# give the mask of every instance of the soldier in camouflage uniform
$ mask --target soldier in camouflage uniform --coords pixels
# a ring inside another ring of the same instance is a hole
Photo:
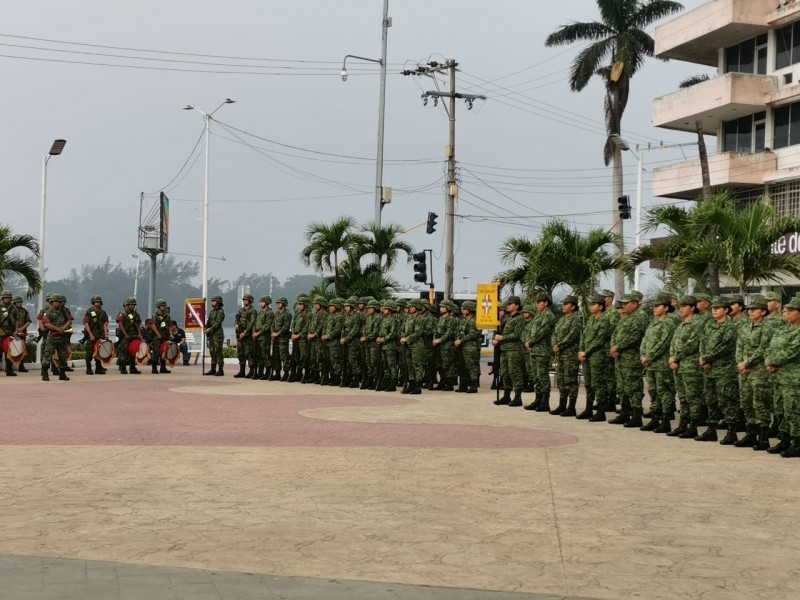
[[[438,349],[439,358],[438,365],[440,380],[438,385],[433,389],[445,391],[453,391],[457,378],[457,374],[454,342],[458,326],[458,322],[453,315],[456,305],[446,298],[440,304],[439,310],[440,314],[432,342],[433,346]]]
[[[361,382],[361,364],[360,341],[362,326],[362,314],[357,310],[358,298],[350,296],[343,305],[345,314],[340,342],[346,355],[347,374],[340,385],[343,387],[358,388]]]
[[[152,341],[150,341],[151,365],[151,371],[153,374],[162,373],[171,373],[166,367],[166,359],[160,355],[160,349],[163,342],[171,340],[171,335],[170,331],[171,321],[167,308],[166,300],[162,299],[157,299],[155,303],[156,310],[153,315],[150,328],[153,333]]]
[[[645,370],[645,375],[651,398],[651,421],[639,428],[643,431],[653,431],[657,433],[670,433],[674,398],[674,384],[669,364],[669,350],[676,324],[675,320],[669,316],[674,310],[671,297],[666,294],[658,294],[654,300],[652,309],[654,318],[650,322],[646,330],[640,346],[640,360]]]
[[[23,304],[23,298],[17,295],[12,298],[12,316],[15,327],[15,335],[24,342],[27,340],[27,330],[31,322],[30,314]],[[18,371],[23,373],[28,371],[24,363],[25,363],[24,357],[19,363]]]
[[[275,315],[271,308],[272,298],[267,295],[262,295],[259,300],[259,306],[261,310],[257,313],[252,332],[254,361],[256,368],[253,379],[268,380],[271,374],[271,359],[270,352],[272,344],[271,341],[271,330]]]
[[[625,316],[621,318],[612,335],[610,355],[616,360],[615,367],[619,375],[617,386],[617,395],[621,400],[622,410],[618,417],[610,421],[611,424],[621,424],[629,428],[642,427],[643,369],[640,359],[639,350],[643,336],[649,323],[649,316],[640,307],[640,302],[637,296],[629,294],[622,298],[623,308]]]
[[[535,306],[530,304],[525,304],[522,308],[522,316],[525,321],[524,344],[525,351],[523,355],[525,368],[525,382],[523,386],[523,392],[529,393],[535,392],[534,375],[534,370],[529,341],[534,322],[534,317],[537,312]]]
[[[102,307],[103,301],[101,296],[97,295],[91,297],[91,306],[84,315],[83,320],[84,328],[87,340],[85,345],[86,367],[86,374],[91,375],[95,373],[100,374],[104,374],[108,371],[102,366],[100,359],[95,358],[95,370],[92,369],[92,358],[94,350],[94,345],[97,340],[105,340],[109,338],[109,333],[108,328],[109,320],[108,315]]]
[[[289,343],[291,327],[292,314],[287,310],[288,300],[284,297],[279,297],[276,301],[277,309],[273,321],[270,334],[272,343],[272,364],[273,372],[268,380],[275,380],[288,381],[289,377]]]
[[[735,429],[736,410],[738,403],[735,362],[736,340],[736,328],[728,318],[729,304],[726,298],[718,297],[712,303],[712,321],[705,326],[701,342],[699,362],[705,373],[706,389],[706,405],[708,409],[708,428],[706,432],[694,439],[698,441],[717,441],[717,424],[723,416],[728,430],[721,443],[725,445],[733,444],[738,440]]]
[[[555,327],[556,319],[551,308],[552,301],[548,293],[540,292],[535,298],[536,313],[533,323],[530,327],[527,338],[526,347],[530,350],[533,369],[532,377],[534,382],[535,398],[533,402],[524,407],[527,410],[533,410],[539,412],[550,412],[549,400],[551,387],[550,380],[550,367],[552,359],[552,337]]]
[[[474,301],[468,300],[463,302],[461,306],[462,317],[455,342],[455,346],[461,349],[465,369],[468,380],[466,384],[466,393],[477,393],[480,379],[480,353],[483,336],[481,331],[476,326],[475,314],[477,305]]]
[[[769,427],[770,423],[769,390],[770,380],[764,361],[771,338],[772,331],[764,323],[764,318],[768,312],[766,301],[762,296],[753,296],[747,308],[749,324],[739,327],[736,348],[736,360],[739,377],[739,399],[746,421],[747,431],[745,436],[733,445],[740,447],[750,447],[756,450],[765,450],[769,448]]]
[[[0,345],[7,338],[12,337],[16,329],[15,324],[12,301],[13,295],[9,290],[3,290],[0,293]],[[3,353],[5,364],[5,371],[7,376],[17,376],[13,369],[13,364],[10,358]]]
[[[579,306],[577,297],[573,295],[568,295],[563,299],[562,310],[562,316],[556,324],[551,340],[552,350],[557,360],[557,383],[559,390],[559,405],[549,413],[568,417],[576,417],[576,405],[579,386],[579,376],[580,364],[578,356],[582,326],[581,318],[577,312]]]
[[[307,334],[309,357],[309,367],[310,373],[306,372],[303,382],[307,384],[316,383],[320,383],[324,364],[323,348],[321,338],[325,315],[327,314],[327,302],[325,298],[321,296],[316,296],[313,300],[313,312],[310,317],[308,324],[308,334]]]
[[[66,374],[66,366],[69,348],[69,335],[68,331],[72,323],[71,314],[64,307],[64,295],[54,295],[50,308],[45,314],[43,318],[44,327],[49,331],[49,347],[51,352],[57,354],[59,367],[59,380],[68,381],[69,379]],[[43,357],[42,364],[47,365],[52,361],[52,354]],[[49,380],[46,366],[42,366],[42,380]]]
[[[307,338],[312,317],[308,309],[309,303],[307,296],[299,296],[296,301],[296,311],[292,322],[291,331],[293,366],[293,371],[289,378],[289,381],[303,381],[309,363],[309,342]]]
[[[253,341],[252,334],[256,319],[256,312],[252,304],[255,298],[250,294],[245,294],[242,298],[242,306],[235,316],[235,330],[237,338],[237,356],[239,364],[239,372],[233,376],[236,378],[253,378],[255,370],[253,363]],[[249,365],[249,370],[246,374],[245,370]]]
[[[120,362],[120,371],[123,375],[128,373],[127,367],[130,366],[130,374],[137,374],[141,373],[136,366],[136,358],[131,355],[129,349],[129,343],[135,339],[142,340],[141,329],[142,323],[141,318],[136,309],[137,302],[135,297],[128,297],[124,302],[124,309],[118,314],[117,319],[119,335],[118,351]]]
[[[493,359],[492,370],[493,380],[491,385],[491,389],[504,389],[503,380],[508,377],[507,367],[508,357],[503,357],[501,349],[501,344],[499,340],[495,341],[496,335],[502,335],[504,323],[507,319],[506,306],[505,301],[498,304],[498,326],[494,332],[491,344],[493,349]],[[524,341],[522,346],[526,348]]]
[[[397,330],[397,322],[395,318],[396,306],[395,302],[391,300],[385,300],[381,305],[382,317],[376,341],[381,347],[383,363],[383,385],[378,385],[377,389],[382,389],[387,392],[396,392],[397,353],[397,343],[400,337]]]
[[[524,345],[523,338],[525,334],[525,322],[521,315],[521,299],[517,296],[512,296],[506,301],[507,315],[502,334],[496,334],[492,343],[501,345],[501,353],[506,355],[508,376],[503,378],[504,395],[493,403],[497,405],[523,406],[522,396],[524,365]],[[514,392],[513,400],[511,396],[512,388]]]
[[[405,321],[402,336],[399,341],[408,357],[408,378],[402,390],[402,394],[421,394],[421,383],[424,376],[424,343],[422,338],[424,319],[421,314],[421,300],[413,299],[408,304],[408,315]]]
[[[212,309],[207,316],[204,326],[204,332],[209,350],[211,366],[209,371],[203,374],[210,376],[224,376],[224,364],[223,349],[224,333],[223,326],[225,315],[223,308],[223,301],[221,296],[216,295],[211,298],[211,305]]]
[[[608,368],[603,371],[602,376],[602,381],[605,385],[606,391],[606,402],[605,411],[614,411],[617,403],[617,379],[615,373],[615,361],[609,356],[607,347],[606,355]],[[621,317],[619,310],[614,301],[614,292],[605,288],[601,293],[605,301],[605,311],[602,317],[609,322],[609,336],[613,333]]]
[[[328,315],[325,322],[321,339],[327,350],[327,354],[329,363],[330,375],[328,385],[337,386],[342,382],[342,365],[343,347],[341,343],[342,332],[344,328],[343,298],[332,298],[328,304]]]
[[[710,308],[711,300],[710,295],[697,291],[694,295],[697,301],[697,306],[696,325],[700,330],[701,339],[703,338],[705,327],[713,321]],[[703,370],[703,393],[700,398],[701,403],[700,410],[700,419],[697,425],[708,425],[709,408],[706,401],[710,390],[711,383],[708,380],[707,373]]]
[[[699,363],[701,335],[704,326],[697,318],[696,297],[688,295],[679,299],[679,310],[682,320],[677,326],[670,343],[669,356],[669,366],[672,371],[676,391],[680,404],[680,419],[678,427],[666,435],[683,439],[692,439],[698,435],[697,428],[701,418],[701,398],[704,388],[703,372]]]
[[[363,345],[365,350],[366,375],[360,389],[373,389],[377,383],[378,379],[378,371],[380,367],[380,358],[381,349],[376,340],[378,333],[381,319],[380,314],[380,303],[376,300],[368,300],[367,305],[367,312],[362,329],[360,341]]]
[[[780,397],[774,401],[783,401],[782,412],[784,418],[780,421],[779,442],[766,451],[772,454],[779,454],[783,457],[800,457],[800,297],[796,296],[783,306],[783,315],[786,325],[781,328],[773,328],[773,336],[765,356],[765,364],[768,371],[776,380],[781,389]],[[779,411],[777,405],[774,410]]]
[[[776,437],[780,437],[780,427],[784,417],[783,408],[784,404],[781,397],[782,390],[778,382],[777,372],[769,374],[770,385],[769,388],[769,397],[771,409],[773,413],[773,420],[770,429],[771,436]],[[763,295],[767,303],[768,310],[768,314],[764,321],[765,326],[770,329],[773,336],[786,327],[786,322],[782,317],[782,295],[773,291],[769,291]]]
[[[581,414],[577,415],[577,419],[585,419],[595,422],[602,422],[606,420],[605,411],[607,400],[607,387],[604,372],[612,368],[608,359],[608,352],[612,326],[612,322],[604,317],[606,304],[603,296],[598,294],[591,297],[589,303],[589,316],[585,323],[579,347],[578,358],[582,364],[583,376],[586,392],[586,408]],[[596,406],[596,412],[593,411]]]
[[[408,372],[407,353],[407,349],[398,342],[405,328],[405,323],[409,315],[407,312],[408,303],[405,299],[400,298],[395,300],[397,306],[397,310],[394,316],[398,335],[397,342],[397,362],[398,366],[397,375],[397,385],[405,387]]]

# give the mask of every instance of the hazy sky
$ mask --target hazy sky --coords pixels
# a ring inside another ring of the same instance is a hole
[[[51,279],[66,276],[72,267],[102,262],[106,256],[129,267],[134,264],[140,193],[155,194],[166,188],[172,201],[170,249],[182,260],[199,260],[202,249],[203,143],[181,171],[204,128],[201,114],[181,110],[188,102],[209,111],[228,97],[238,101],[215,114],[220,121],[256,137],[217,127],[211,131],[210,255],[227,261],[210,260],[210,276],[226,278],[245,272],[273,272],[279,279],[308,271],[299,258],[305,226],[312,220],[330,221],[346,213],[365,223],[372,219],[379,77],[377,65],[348,60],[349,81],[339,77],[344,54],[379,58],[383,0],[308,0],[301,2],[178,0],[28,0],[2,3],[0,49],[4,88],[0,103],[4,123],[0,155],[3,177],[3,219],[17,231],[39,236],[42,158],[56,137],[68,139],[64,154],[49,160],[46,265]],[[425,219],[428,210],[440,214],[440,229],[432,236],[418,229],[406,236],[415,249],[433,248],[436,288],[443,288],[444,156],[448,125],[443,107],[423,106],[419,94],[434,87],[432,80],[401,76],[398,72],[421,61],[455,58],[459,63],[458,90],[489,96],[470,111],[458,104],[456,156],[460,164],[461,193],[457,209],[455,291],[489,280],[500,268],[496,249],[508,235],[536,235],[546,215],[562,215],[580,229],[610,225],[611,169],[603,167],[603,92],[599,80],[579,94],[568,91],[568,67],[579,48],[544,48],[546,35],[568,21],[597,19],[595,0],[563,1],[391,0],[390,7],[384,185],[394,187],[394,201],[383,210],[383,221],[410,227]],[[631,99],[623,121],[624,137],[632,143],[694,141],[694,135],[657,130],[651,126],[652,98],[675,90],[680,79],[709,69],[651,60],[633,80]],[[625,193],[636,196],[636,159],[625,153]],[[681,150],[645,152],[649,165],[684,159]],[[392,275],[406,285],[413,280],[411,265],[401,265]],[[645,173],[645,207],[654,203]],[[633,221],[625,221],[627,240],[633,241]],[[701,0],[686,0],[687,10],[702,4]]]

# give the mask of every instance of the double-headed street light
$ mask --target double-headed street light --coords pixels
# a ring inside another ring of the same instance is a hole
[[[40,221],[39,250],[39,274],[41,287],[39,291],[37,311],[41,311],[44,305],[45,260],[45,225],[46,203],[47,177],[47,165],[51,156],[57,156],[61,154],[67,141],[63,139],[55,139],[48,153],[43,157],[42,176],[41,210]]]
[[[209,223],[209,165],[210,143],[210,127],[213,115],[224,105],[236,102],[228,97],[216,108],[210,112],[205,112],[190,104],[183,108],[186,110],[194,110],[203,115],[204,119],[205,141],[205,164],[204,187],[203,220],[203,253],[202,276],[202,295],[206,304],[208,301],[208,262],[209,258],[208,249]]]

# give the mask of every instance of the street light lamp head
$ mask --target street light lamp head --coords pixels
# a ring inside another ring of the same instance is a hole
[[[236,102],[235,100],[228,98],[225,99],[225,104],[231,104]]]
[[[194,110],[195,108],[193,105],[189,104],[187,104],[184,108],[183,106],[183,110]]]
[[[610,134],[609,138],[613,144],[621,150],[626,151],[630,150],[630,149],[626,141],[617,134]]]
[[[341,72],[341,75],[342,81],[347,81],[348,77],[348,75],[346,69],[343,68]]]
[[[49,152],[49,155],[56,156],[61,154],[66,144],[66,140],[62,139],[56,139],[53,143]]]

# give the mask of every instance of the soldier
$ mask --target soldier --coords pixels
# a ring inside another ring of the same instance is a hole
[[[506,306],[505,301],[498,304],[498,325],[492,337],[493,357],[492,370],[493,380],[491,385],[491,389],[504,389],[503,380],[508,377],[507,366],[508,356],[503,357],[501,350],[501,344],[500,340],[495,340],[497,335],[502,335],[504,323],[507,319]],[[523,342],[523,347],[525,347],[526,342]]]
[[[395,302],[391,300],[384,300],[381,305],[382,317],[376,341],[382,350],[383,364],[383,391],[390,392],[396,391],[397,353],[397,342],[399,339],[395,314],[397,307]]]
[[[167,302],[163,299],[157,299],[155,303],[156,309],[151,322],[150,328],[153,334],[150,344],[151,360],[151,371],[153,374],[162,373],[171,373],[166,367],[166,359],[161,354],[160,348],[163,343],[170,340],[170,330],[171,320],[167,308]]]
[[[522,406],[522,396],[524,361],[523,355],[524,349],[523,340],[525,324],[520,312],[522,302],[518,296],[511,296],[506,302],[508,316],[503,328],[503,333],[495,336],[493,343],[501,345],[501,353],[506,355],[508,362],[508,377],[504,378],[504,396],[494,402],[498,405]],[[514,399],[510,395],[513,387]]]
[[[256,365],[256,371],[253,379],[268,380],[271,373],[271,358],[270,353],[271,345],[271,330],[274,319],[274,314],[271,308],[271,297],[267,295],[262,295],[259,300],[260,310],[256,316],[252,335],[253,339],[254,361]]]
[[[95,372],[98,374],[104,374],[108,371],[103,367],[99,358],[95,358],[95,371],[92,370],[92,358],[94,351],[94,345],[97,340],[107,340],[109,336],[108,326],[109,322],[108,314],[102,309],[103,301],[101,296],[97,295],[91,297],[91,306],[84,315],[83,320],[84,328],[87,339],[86,348],[86,374],[91,375]]]
[[[606,359],[607,367],[602,374],[602,381],[605,385],[606,391],[606,411],[614,411],[617,403],[617,379],[615,375],[615,361],[606,353]],[[606,307],[603,318],[609,322],[609,336],[613,333],[621,317],[620,311],[621,303],[619,307],[614,301],[615,292],[605,289],[600,292],[603,295]]]
[[[525,373],[523,389],[525,393],[535,392],[534,377],[534,369],[531,354],[531,350],[529,342],[534,323],[534,317],[537,312],[535,306],[530,304],[525,304],[522,308],[522,316],[525,321],[524,342],[524,351],[523,355],[525,368]]]
[[[17,295],[12,298],[12,315],[15,326],[15,336],[25,342],[27,339],[27,330],[31,323],[30,314],[23,304],[23,298]],[[25,366],[23,357],[19,363],[18,372],[23,373],[28,371]]]
[[[780,437],[779,433],[781,424],[784,418],[783,408],[784,404],[781,398],[781,386],[778,385],[778,379],[777,374],[770,373],[769,376],[770,381],[769,394],[770,405],[773,412],[773,417],[770,429],[770,435],[773,437]],[[782,312],[781,307],[782,295],[773,291],[769,291],[763,295],[767,303],[768,311],[768,315],[765,317],[764,324],[770,329],[773,336],[779,331],[786,327],[786,321],[781,317]]]
[[[420,314],[421,302],[415,298],[408,303],[408,315],[405,321],[402,336],[399,340],[404,352],[407,353],[408,373],[407,381],[402,390],[402,394],[421,394],[421,384],[424,373],[424,343],[422,339],[423,319]]]
[[[141,328],[142,324],[141,318],[136,310],[137,301],[135,297],[127,297],[124,302],[124,309],[118,314],[116,319],[119,327],[119,339],[118,350],[120,362],[120,370],[121,374],[128,374],[127,366],[130,366],[130,374],[136,374],[142,373],[136,368],[136,359],[130,355],[129,346],[130,342],[135,339],[142,340],[142,332]]]
[[[622,404],[622,409],[620,415],[608,423],[612,424],[621,424],[629,428],[642,427],[643,369],[640,359],[639,348],[646,329],[649,322],[649,318],[644,311],[640,310],[640,302],[637,296],[629,294],[622,298],[624,317],[620,319],[612,335],[610,355],[616,361],[615,366],[619,376],[617,383],[617,392]]]
[[[51,308],[46,312],[43,318],[43,324],[49,332],[48,338],[50,351],[57,354],[59,369],[59,380],[66,381],[70,380],[66,374],[66,365],[68,356],[69,336],[68,331],[72,324],[71,315],[64,307],[65,297],[61,295],[55,295],[51,304]],[[49,381],[47,366],[42,366],[42,380]],[[42,365],[48,365],[52,359],[52,355],[45,355],[42,360]]]
[[[311,373],[307,372],[304,378],[303,383],[309,384],[314,383],[321,383],[322,379],[322,374],[325,360],[324,355],[325,354],[321,339],[325,316],[327,313],[327,302],[325,298],[321,296],[316,296],[313,300],[313,308],[314,310],[308,323],[308,329],[307,338],[309,346],[309,362]]]
[[[13,307],[12,302],[13,294],[8,290],[3,290],[0,293],[0,346],[6,338],[12,337],[15,331],[15,324],[13,316]],[[10,358],[4,354],[5,364],[5,371],[7,376],[17,376],[13,369],[13,364]]]
[[[292,317],[287,309],[288,301],[286,297],[280,297],[276,300],[277,310],[272,325],[271,333],[272,345],[273,375],[268,379],[273,380],[288,381],[289,377],[289,342],[291,331],[291,323]]]
[[[223,349],[224,333],[223,326],[225,315],[223,308],[223,301],[221,296],[216,295],[211,298],[212,309],[208,315],[204,327],[204,331],[209,349],[211,366],[209,371],[203,374],[210,376],[224,376],[224,364]]]
[[[397,346],[397,362],[398,366],[397,379],[397,386],[405,387],[406,381],[408,377],[408,366],[406,353],[407,349],[400,344],[399,340],[404,330],[406,321],[409,316],[407,311],[408,305],[407,301],[402,298],[394,300],[397,306],[397,310],[394,316],[398,335],[396,344]]]
[[[682,320],[674,331],[670,345],[668,362],[673,374],[675,388],[680,402],[680,418],[678,427],[666,435],[683,439],[693,439],[698,435],[697,428],[701,418],[701,399],[704,383],[702,370],[699,363],[701,335],[703,324],[697,320],[697,301],[694,296],[686,295],[679,300],[679,310]]]
[[[289,378],[289,381],[302,381],[306,375],[305,372],[308,368],[308,348],[309,342],[307,337],[309,332],[309,327],[311,319],[311,315],[308,311],[309,302],[307,296],[299,296],[296,302],[297,309],[292,322],[291,332],[293,364],[293,371]]]
[[[781,391],[780,395],[773,398],[775,412],[784,415],[779,424],[778,443],[766,451],[771,454],[779,454],[785,457],[800,457],[800,406],[798,402],[798,391],[800,391],[800,297],[794,296],[783,308],[783,318],[787,324],[783,327],[772,327],[772,338],[765,356],[765,363],[767,370],[774,379]],[[783,406],[777,406],[782,402]]]
[[[461,349],[465,371],[467,376],[466,393],[477,393],[480,379],[480,355],[481,343],[483,336],[481,331],[477,328],[475,316],[476,306],[475,301],[467,300],[462,303],[461,310],[463,318],[460,324],[458,336],[454,344]]]
[[[328,315],[325,322],[321,339],[327,350],[330,373],[330,379],[327,385],[334,386],[339,386],[342,380],[342,362],[343,348],[341,343],[342,331],[344,327],[343,299],[337,297],[329,301],[328,306]]]
[[[235,316],[235,330],[237,338],[237,356],[239,364],[239,371],[233,378],[253,378],[255,371],[253,361],[253,340],[252,335],[257,313],[252,305],[254,299],[251,294],[245,294],[242,298],[242,306]],[[245,372],[247,367],[249,367],[249,371]]]
[[[562,316],[556,324],[551,340],[552,350],[557,360],[557,383],[559,390],[559,404],[554,410],[550,411],[550,415],[560,415],[566,417],[576,417],[576,406],[579,384],[579,369],[580,365],[578,355],[582,326],[580,317],[577,313],[579,306],[577,297],[573,295],[567,295],[564,299],[562,305]]]
[[[549,400],[551,387],[550,380],[550,369],[552,358],[552,337],[555,327],[556,319],[551,309],[552,301],[549,295],[544,292],[539,292],[535,298],[536,314],[527,339],[527,347],[530,351],[533,371],[532,376],[534,383],[535,397],[533,402],[524,407],[527,410],[533,410],[537,412],[550,412]]]
[[[440,304],[439,310],[440,316],[437,323],[432,345],[438,349],[440,382],[433,389],[445,391],[454,391],[454,387],[457,377],[454,342],[458,324],[453,315],[456,305],[446,298]]]
[[[425,380],[421,387],[430,389],[433,385],[436,379],[436,366],[433,345],[438,319],[435,312],[435,306],[430,302],[425,300],[421,300],[423,308],[424,323],[423,334],[425,358]]]
[[[379,312],[380,310],[380,303],[376,300],[368,300],[367,305],[367,313],[362,330],[362,334],[360,340],[365,349],[366,376],[361,386],[361,389],[371,389],[375,387],[378,381],[378,370],[380,366],[380,357],[381,349],[375,340],[378,336],[381,319]]]
[[[358,297],[349,297],[343,304],[344,311],[343,324],[340,341],[343,350],[346,354],[345,361],[348,371],[340,384],[342,387],[359,388],[361,381],[360,342],[362,324],[361,313],[357,311]]]
[[[577,419],[587,419],[593,422],[604,422],[606,418],[605,413],[607,388],[604,371],[609,370],[608,351],[611,334],[612,324],[610,320],[604,317],[606,306],[605,298],[599,294],[591,297],[589,303],[589,311],[590,315],[585,324],[579,347],[578,358],[582,365],[586,394],[586,408],[581,414],[577,415]],[[596,405],[596,413],[592,412]]]
[[[699,363],[705,372],[706,394],[705,399],[708,412],[708,428],[704,434],[695,438],[696,441],[717,441],[717,423],[724,417],[728,432],[720,444],[730,445],[738,441],[735,429],[737,394],[735,361],[736,341],[736,329],[728,318],[729,305],[727,299],[718,296],[711,304],[713,320],[705,325],[701,342]]]
[[[764,324],[764,318],[768,312],[766,301],[762,296],[753,296],[747,307],[749,322],[746,326],[739,327],[736,348],[736,360],[739,377],[739,394],[740,404],[746,419],[746,435],[733,445],[740,447],[750,447],[756,450],[765,450],[769,448],[769,427],[770,423],[769,388],[770,382],[764,361],[771,338],[772,330]]]
[[[639,427],[643,431],[653,431],[657,433],[670,433],[674,396],[674,386],[669,364],[669,349],[676,323],[668,314],[674,311],[670,295],[659,294],[655,297],[652,309],[654,318],[650,322],[646,330],[640,346],[640,362],[644,368],[651,399],[651,419],[649,423]]]

